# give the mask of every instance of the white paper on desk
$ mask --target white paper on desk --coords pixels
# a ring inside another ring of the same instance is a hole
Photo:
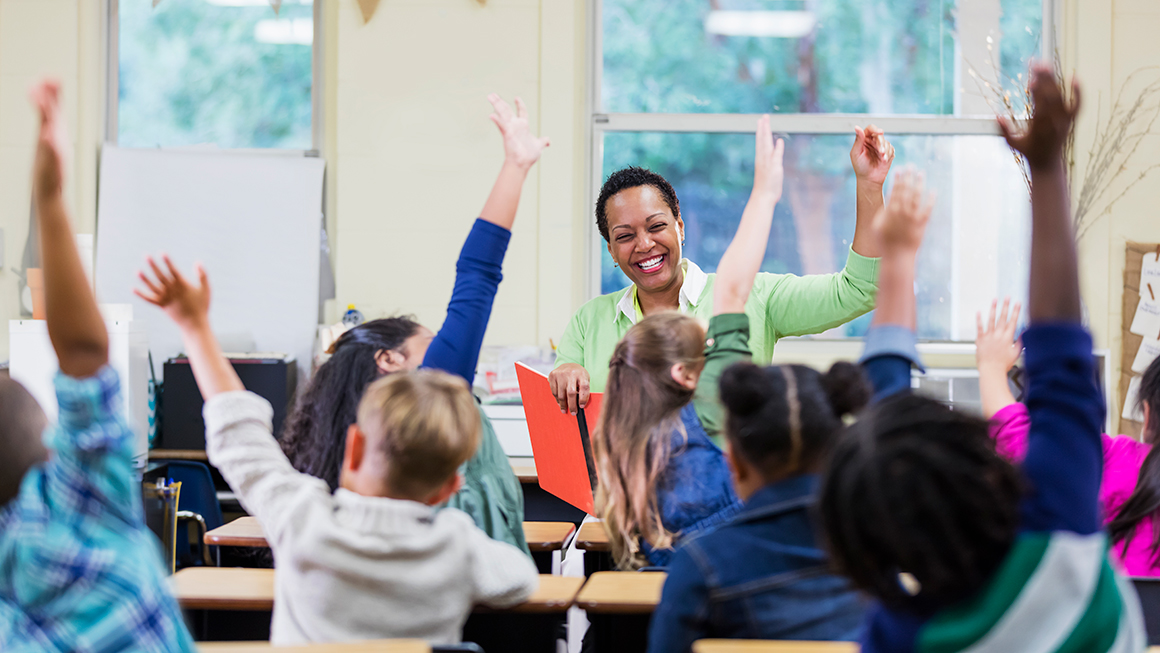
[[[1152,336],[1145,336],[1139,348],[1131,368],[1132,372],[1139,374],[1144,373],[1147,368],[1160,354],[1160,340]]]
[[[1138,406],[1138,395],[1142,377],[1138,376],[1134,376],[1130,381],[1124,401],[1124,408],[1121,415],[1123,419],[1139,422],[1144,422],[1143,413]]]

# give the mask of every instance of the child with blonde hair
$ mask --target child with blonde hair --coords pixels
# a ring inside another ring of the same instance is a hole
[[[246,509],[260,521],[277,563],[271,640],[276,644],[412,637],[438,644],[458,643],[463,625],[475,604],[504,607],[525,601],[539,584],[535,565],[518,547],[491,539],[467,515],[455,509],[435,510],[457,491],[462,481],[458,471],[479,446],[481,427],[474,400],[463,379],[433,369],[394,373],[370,384],[359,403],[356,422],[347,429],[338,489],[332,493],[326,481],[294,470],[273,436],[271,404],[245,389],[219,347],[209,325],[210,290],[205,272],[198,267],[198,282],[188,282],[166,256],[164,269],[149,259],[154,278],[140,274],[146,289],[137,291],[143,299],[163,309],[179,327],[195,377],[206,401],[207,453]]]

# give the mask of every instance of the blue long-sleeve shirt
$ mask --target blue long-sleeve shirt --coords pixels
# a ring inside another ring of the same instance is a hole
[[[457,274],[445,321],[426,352],[422,367],[439,369],[464,378],[471,385],[498,286],[502,278],[502,264],[511,235],[509,230],[477,218],[463,246],[456,266]],[[524,510],[522,490],[487,416],[480,410],[482,429],[480,446],[461,470],[464,480],[462,488],[443,505],[466,512],[491,538],[512,544],[529,553],[522,525]]]
[[[490,317],[496,292],[502,279],[502,264],[511,236],[510,230],[477,218],[461,250],[456,267],[456,280],[444,323],[429,346],[424,358],[423,367],[438,369],[463,377],[472,385],[482,342]]]
[[[931,606],[923,614],[878,606],[869,615],[862,651],[1044,650],[1142,650],[1144,643],[1139,604],[1130,586],[1112,570],[1107,560],[1107,537],[1100,529],[1098,494],[1102,469],[1101,435],[1105,407],[1094,373],[1091,336],[1078,324],[1037,324],[1023,334],[1029,385],[1027,402],[1031,420],[1028,454],[1020,468],[1029,489],[1020,503],[1020,531],[1007,556],[978,595],[952,606]],[[867,336],[863,365],[874,386],[875,402],[910,388],[910,366],[919,364],[913,331],[895,326],[874,327]]]

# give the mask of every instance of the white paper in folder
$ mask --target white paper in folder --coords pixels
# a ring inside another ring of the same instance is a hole
[[[240,154],[217,151],[179,151],[128,149],[104,146],[101,159],[96,258],[96,287],[100,302],[133,303],[135,318],[145,321],[158,377],[162,362],[182,351],[179,332],[161,312],[131,294],[146,256],[168,253],[182,270],[191,274],[195,261],[204,263],[213,289],[210,323],[219,336],[250,344],[254,350],[288,352],[296,357],[302,374],[309,364],[318,313],[320,234],[324,161],[302,156]]]

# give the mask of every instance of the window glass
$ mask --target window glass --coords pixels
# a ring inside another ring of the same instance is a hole
[[[285,0],[277,15],[266,0],[165,0],[155,7],[149,0],[120,0],[118,7],[118,144],[131,147],[177,147],[210,143],[227,148],[267,148],[312,149],[312,68],[313,10],[311,0]]]
[[[928,186],[939,194],[920,257],[917,286],[920,337],[930,339],[974,340],[975,312],[988,306],[992,298],[1012,294],[1018,301],[1026,289],[1030,214],[1027,188],[1010,151],[1000,137],[903,135],[890,137],[897,150],[895,167],[911,163],[925,174]],[[708,272],[713,272],[735,231],[752,188],[753,136],[749,134],[611,132],[604,134],[603,176],[629,165],[643,165],[665,176],[676,189],[686,230],[685,256]],[[778,205],[762,271],[776,273],[813,274],[834,272],[843,268],[855,229],[855,179],[847,157],[853,136],[795,134],[787,137],[786,180],[782,199]],[[601,291],[605,293],[628,287],[628,279],[614,266],[606,249],[602,255]],[[831,336],[858,336],[866,332],[868,316],[827,334]]]
[[[979,92],[956,81],[956,60],[959,50],[955,0],[602,0],[603,42],[602,111],[632,113],[798,113],[955,114],[956,92]],[[990,39],[992,62],[972,62],[986,80],[1015,79],[1025,71],[1027,60],[1037,52],[1041,27],[1041,0],[1001,0],[1002,13],[995,26],[971,26],[969,38]],[[1001,75],[991,65],[1000,65]]]

